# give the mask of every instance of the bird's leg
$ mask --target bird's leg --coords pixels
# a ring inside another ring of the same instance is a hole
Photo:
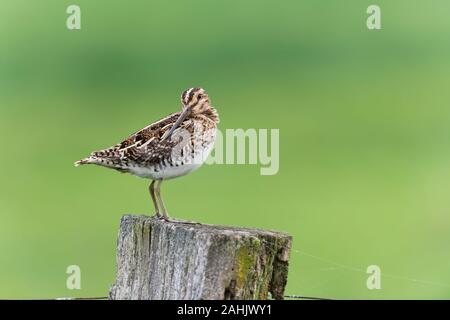
[[[162,179],[157,181],[155,191],[156,196],[159,202],[160,207],[162,212],[162,216],[164,220],[169,221],[169,217],[165,206],[161,195],[160,187],[162,183],[163,180]]]
[[[159,207],[161,208],[161,213],[160,213],[156,216],[165,220],[165,221],[174,222],[185,224],[201,225],[201,223],[195,222],[185,221],[181,221],[173,220],[169,219],[168,213],[165,207],[161,194],[160,186],[161,186],[163,180],[161,179],[162,180],[157,180],[153,181],[151,186],[153,186],[153,183],[155,183],[154,189],[154,193],[156,200],[155,202],[154,200],[155,206],[157,206],[156,201],[160,202],[159,203]]]
[[[155,208],[155,216],[159,218],[160,217],[161,217],[159,210],[158,204],[155,192],[155,184],[156,180],[153,180],[150,185],[149,187],[149,191],[153,202],[153,204]]]
[[[158,206],[160,209],[161,210],[159,215],[158,216],[159,218],[163,218],[165,220],[169,220],[168,216],[167,215],[167,211],[163,201],[161,197],[161,191],[160,186],[161,188],[162,179],[158,180],[155,180],[155,196],[157,203],[158,201]]]

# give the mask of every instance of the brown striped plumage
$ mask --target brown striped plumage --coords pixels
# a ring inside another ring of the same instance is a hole
[[[162,215],[166,220],[168,216],[159,193],[159,187],[162,181],[184,175],[196,169],[204,162],[212,147],[215,138],[216,128],[219,118],[215,109],[211,107],[209,97],[203,88],[192,88],[182,92],[181,99],[183,106],[182,112],[174,113],[138,131],[120,143],[106,149],[92,152],[90,156],[75,163],[75,165],[94,164],[154,180],[150,186],[150,191],[156,210],[156,215],[160,216],[162,209]]]

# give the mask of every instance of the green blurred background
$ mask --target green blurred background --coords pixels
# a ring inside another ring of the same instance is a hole
[[[369,31],[366,27],[366,9],[373,1],[258,1],[254,0],[128,1],[0,0],[0,133],[2,138],[0,168],[0,298],[45,298],[67,296],[105,296],[115,278],[115,245],[120,217],[126,213],[152,213],[147,187],[149,182],[98,167],[73,168],[73,162],[93,150],[110,146],[146,124],[180,108],[179,93],[190,86],[206,87],[221,116],[220,128],[280,128],[280,172],[275,176],[261,176],[257,165],[208,165],[191,175],[164,184],[165,201],[172,216],[208,223],[259,227],[289,232],[294,238],[287,293],[312,296],[349,299],[450,298],[450,87],[450,2],[418,0],[377,1],[382,13],[382,31]],[[66,27],[66,7],[78,3],[82,13],[82,30],[69,32]],[[372,264],[382,267],[382,290],[367,290],[365,269]],[[73,264],[81,266],[82,290],[66,290],[66,267]]]

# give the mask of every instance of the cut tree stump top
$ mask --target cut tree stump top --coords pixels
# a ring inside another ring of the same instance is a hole
[[[289,234],[258,229],[187,223],[182,221],[170,222],[142,215],[124,215],[121,220],[117,248],[117,272],[116,281],[110,292],[110,299],[267,299],[270,293],[274,299],[282,299],[287,279],[289,257],[292,239]]]

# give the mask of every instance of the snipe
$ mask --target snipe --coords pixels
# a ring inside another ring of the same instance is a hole
[[[199,168],[204,162],[212,149],[216,135],[216,129],[219,119],[217,111],[211,106],[208,94],[201,88],[190,88],[181,94],[182,110],[166,117],[145,127],[118,144],[106,149],[92,152],[89,157],[75,162],[76,166],[88,164],[98,165],[152,180],[149,190],[155,209],[156,216],[168,220],[169,217],[162,198],[160,189],[163,180],[171,179],[185,175]]]

